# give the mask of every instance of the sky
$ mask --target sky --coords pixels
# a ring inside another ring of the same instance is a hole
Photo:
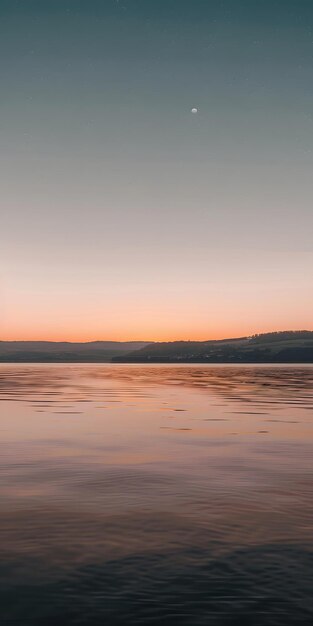
[[[137,340],[211,339],[286,329],[313,329],[313,0],[85,0],[0,0],[0,339],[40,339],[85,341],[98,339]]]

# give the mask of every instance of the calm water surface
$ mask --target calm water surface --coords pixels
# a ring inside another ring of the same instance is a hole
[[[192,625],[290,625],[313,624],[313,367],[106,365],[4,365],[0,365],[0,602],[1,624],[18,626],[171,624]]]

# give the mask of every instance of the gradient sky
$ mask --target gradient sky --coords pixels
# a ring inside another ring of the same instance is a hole
[[[0,247],[0,339],[136,339],[151,340],[220,338],[273,330],[313,328],[313,1],[307,0],[0,0],[0,180],[1,198]]]

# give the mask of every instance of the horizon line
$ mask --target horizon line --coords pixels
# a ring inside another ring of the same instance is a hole
[[[58,340],[48,339],[0,339],[0,343],[4,342],[9,343],[64,343],[73,344],[77,343],[81,344],[100,343],[144,343],[148,344],[153,343],[164,343],[185,342],[202,343],[212,341],[218,341],[235,340],[246,339],[261,335],[285,333],[298,333],[313,332],[313,329],[292,329],[279,330],[275,330],[260,332],[255,332],[251,334],[236,336],[229,336],[221,338],[193,339],[180,338],[180,339],[147,340],[143,339],[101,339],[79,340],[57,339]]]

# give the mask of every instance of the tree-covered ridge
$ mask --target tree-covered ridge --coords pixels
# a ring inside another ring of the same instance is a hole
[[[200,362],[223,363],[302,363],[313,363],[313,331],[286,331],[260,334],[241,338],[199,342],[187,341],[181,341],[161,343],[156,343],[146,346],[140,350],[132,352],[128,355],[114,358],[114,361],[125,362]]]

